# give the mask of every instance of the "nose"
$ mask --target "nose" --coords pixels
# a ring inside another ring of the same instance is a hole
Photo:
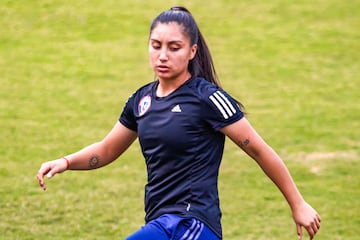
[[[167,61],[168,59],[167,50],[164,46],[164,48],[162,48],[159,56],[159,60],[163,62],[163,61]]]

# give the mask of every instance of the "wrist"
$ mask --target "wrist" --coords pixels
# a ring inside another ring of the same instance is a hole
[[[64,170],[68,170],[70,167],[70,160],[68,158],[64,157],[62,157],[63,161],[64,159],[66,163],[66,169]]]
[[[292,202],[289,204],[291,209],[293,210],[291,211],[297,211],[298,209],[302,209],[302,206],[303,208],[305,202],[303,198],[301,196],[299,199],[293,202]]]

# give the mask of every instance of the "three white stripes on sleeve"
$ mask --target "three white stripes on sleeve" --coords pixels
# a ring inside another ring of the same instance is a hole
[[[224,118],[227,119],[234,115],[236,112],[236,110],[232,104],[229,100],[224,94],[219,91],[217,91],[213,93],[209,98],[215,105],[221,113]]]

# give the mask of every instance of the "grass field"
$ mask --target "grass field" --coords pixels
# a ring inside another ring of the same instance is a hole
[[[122,157],[108,167],[88,172],[66,172],[49,181],[46,193],[38,187],[35,176],[42,162],[70,153],[101,139],[114,125],[128,96],[139,87],[154,78],[148,64],[147,47],[148,29],[151,21],[157,14],[173,5],[185,5],[192,11],[209,44],[223,87],[246,106],[249,119],[261,135],[283,158],[305,198],[319,211],[323,220],[317,240],[360,239],[360,40],[360,1],[319,0],[221,1],[184,0],[174,1],[124,1],[106,0],[102,1],[30,0],[9,1],[5,0],[0,3],[0,122],[1,130],[0,165],[0,239],[122,239],[143,224],[143,186],[146,180],[145,165],[137,142]],[[254,239],[297,239],[296,233],[287,204],[279,192],[254,163],[229,141],[227,145],[220,173],[220,191],[223,216],[224,240]]]

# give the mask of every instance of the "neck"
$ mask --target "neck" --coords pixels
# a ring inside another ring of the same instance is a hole
[[[179,77],[175,79],[160,79],[159,77],[159,84],[156,91],[156,95],[159,97],[164,97],[170,94],[177,89],[182,85],[191,77],[190,73],[186,72],[188,73],[183,76]]]

